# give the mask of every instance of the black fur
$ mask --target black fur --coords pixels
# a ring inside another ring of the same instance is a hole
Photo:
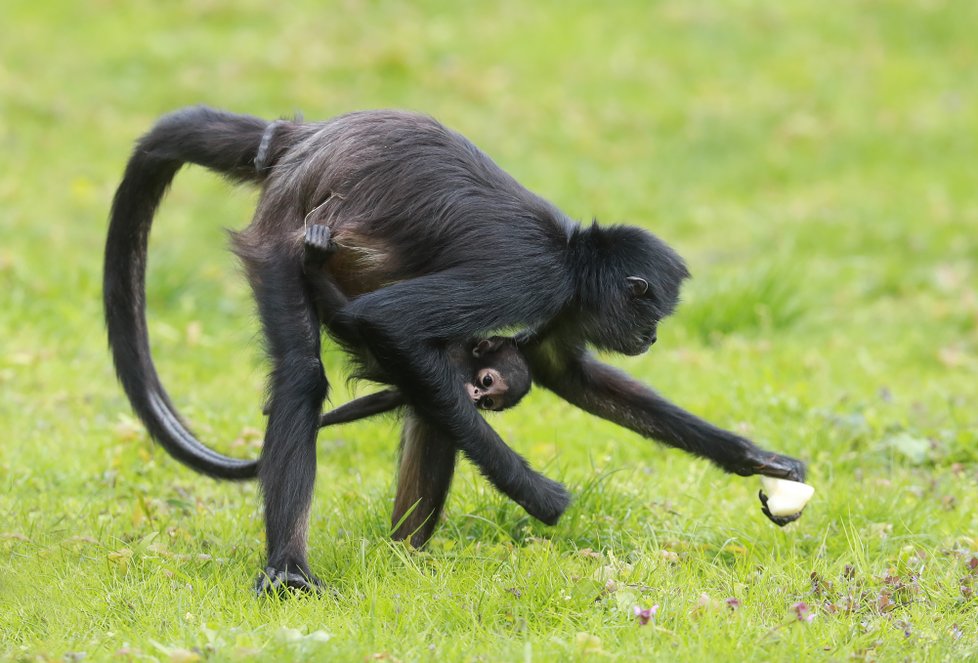
[[[630,354],[642,353],[655,341],[658,321],[674,309],[687,270],[680,257],[659,239],[635,227],[576,224],[555,207],[522,187],[465,138],[422,115],[395,111],[360,112],[313,124],[280,123],[271,134],[258,171],[254,165],[268,122],[199,108],[168,115],[137,145],[114,203],[106,250],[105,301],[110,342],[121,382],[151,434],[179,459],[216,477],[241,478],[242,461],[228,461],[200,444],[180,422],[153,370],[145,329],[143,296],[146,241],[153,214],[170,180],[183,162],[198,163],[235,179],[264,186],[252,225],[233,238],[255,293],[271,360],[269,422],[258,473],[264,490],[268,564],[257,588],[317,586],[306,561],[306,530],[315,472],[314,446],[320,408],[329,388],[320,361],[319,322],[362,364],[380,366],[386,381],[404,394],[425,458],[438,468],[438,493],[450,482],[456,448],[464,452],[496,487],[545,523],[555,524],[570,500],[564,487],[533,471],[483,420],[459,383],[445,343],[515,327],[531,329],[523,348],[537,381],[582,408],[646,435],[710,459],[729,472],[803,479],[804,465],[798,461],[762,451],[746,440],[701,421],[588,355],[588,347]],[[329,276],[349,302],[336,310],[317,301],[302,273],[302,230],[312,222],[327,225],[339,251],[329,259]],[[648,289],[636,288],[632,276],[648,282]]]

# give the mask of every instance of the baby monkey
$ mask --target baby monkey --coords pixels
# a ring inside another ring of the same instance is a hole
[[[531,383],[528,365],[516,346],[515,340],[509,337],[494,336],[487,339],[453,343],[446,349],[470,398],[480,410],[501,411],[516,405],[529,390]],[[407,404],[404,397],[398,389],[387,389],[358,398],[321,415],[319,423],[320,427],[349,422],[397,409]]]
[[[447,343],[446,351],[469,397],[477,408],[492,411],[501,411],[516,405],[530,389],[531,379],[529,367],[513,338],[497,336],[484,339],[469,339]],[[304,238],[303,270],[321,317],[329,310],[337,310],[348,300],[334,282],[327,267],[328,260],[340,247],[332,241],[330,228],[322,224],[313,224],[306,227]],[[398,389],[388,389],[353,400],[320,416],[319,427],[352,421],[400,408],[407,403],[403,395]],[[358,376],[384,383],[383,368],[369,358],[362,358]]]

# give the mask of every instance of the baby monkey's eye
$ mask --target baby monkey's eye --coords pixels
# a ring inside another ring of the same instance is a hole
[[[481,383],[483,387],[490,387],[493,383],[493,379],[490,374],[486,374],[481,378]]]
[[[488,397],[485,397],[479,400],[479,407],[488,410],[492,410],[494,406],[494,402],[492,398]]]

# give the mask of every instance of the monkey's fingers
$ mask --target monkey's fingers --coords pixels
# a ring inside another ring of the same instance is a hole
[[[775,478],[804,483],[806,474],[806,467],[805,463],[797,459],[782,455],[763,451],[762,457],[756,460],[749,474],[757,474]]]
[[[786,516],[776,516],[772,514],[768,506],[768,496],[760,489],[758,495],[762,505],[762,513],[780,527],[782,527],[800,518],[802,514],[802,511]]]

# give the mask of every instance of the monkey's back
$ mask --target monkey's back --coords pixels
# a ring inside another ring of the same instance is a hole
[[[514,259],[531,261],[526,248],[552,244],[555,250],[565,244],[571,222],[553,205],[521,186],[464,136],[448,129],[429,116],[394,110],[353,112],[324,122],[300,126],[294,145],[283,155],[266,184],[266,196],[286,195],[301,204],[304,223],[327,223],[340,250],[334,260],[357,272],[363,288],[371,289],[395,273],[402,278],[447,269],[463,264],[497,265],[495,256],[508,257],[510,269]]]

